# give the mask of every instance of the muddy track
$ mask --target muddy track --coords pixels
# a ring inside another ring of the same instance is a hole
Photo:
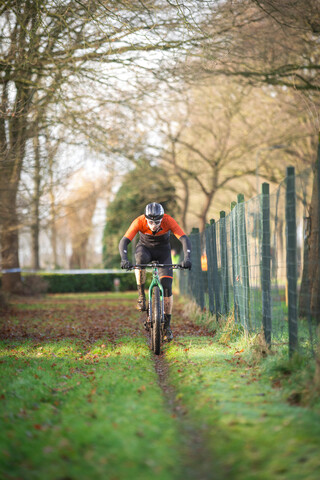
[[[154,365],[158,378],[158,383],[161,388],[165,402],[166,407],[169,415],[176,419],[178,430],[182,439],[182,443],[179,456],[177,454],[177,460],[180,461],[180,475],[182,480],[220,480],[215,474],[213,470],[213,462],[206,444],[206,427],[203,425],[196,425],[194,421],[190,418],[187,408],[183,405],[182,401],[177,399],[177,393],[174,386],[170,383],[169,376],[169,366],[166,360],[164,353],[158,356],[154,354]],[[214,332],[210,332],[204,327],[196,324],[191,320],[185,317],[181,305],[174,305],[173,317],[176,319],[173,326],[174,337],[180,342],[185,335],[200,336],[208,336],[208,340],[214,336]],[[151,344],[149,334],[145,331],[146,337],[150,348]],[[143,318],[141,315],[140,320],[142,326]]]
[[[212,460],[208,449],[207,449],[205,437],[206,438],[205,427],[196,425],[192,421],[185,406],[178,400],[174,386],[169,381],[169,367],[163,354],[154,357],[154,363],[156,372],[158,376],[158,382],[162,390],[168,412],[168,414],[175,418],[177,422],[177,428],[180,433],[182,439],[181,452],[182,453],[180,466],[181,476],[184,480],[211,480],[218,479],[214,474],[212,467]]]

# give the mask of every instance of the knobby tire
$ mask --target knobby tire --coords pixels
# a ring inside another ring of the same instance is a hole
[[[154,343],[153,328],[153,324],[152,313],[150,309],[150,302],[149,304],[149,313],[148,311],[150,321],[151,323],[150,335],[151,337],[151,348],[153,352],[154,350]]]
[[[152,324],[151,341],[152,349],[156,355],[160,355],[161,337],[161,307],[160,292],[159,287],[155,286],[152,292]]]

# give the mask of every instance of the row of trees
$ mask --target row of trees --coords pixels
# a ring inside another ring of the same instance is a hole
[[[117,79],[118,70],[127,65],[132,68],[139,63],[139,53],[175,49],[193,43],[193,37],[182,33],[183,25],[169,1],[147,5],[138,1],[111,2],[69,0],[65,2],[58,0],[19,0],[9,0],[0,7],[1,65],[1,81],[0,156],[1,254],[3,273],[2,284],[4,289],[11,291],[21,288],[21,279],[19,269],[19,223],[17,203],[23,170],[28,167],[28,160],[33,159],[37,170],[37,146],[30,155],[31,143],[39,146],[49,128],[51,138],[57,135],[62,142],[79,142],[78,135],[82,135],[82,141],[95,146],[101,139],[106,150],[119,150],[116,145],[108,145],[116,134],[113,122],[99,123],[107,117],[109,105],[123,103],[125,94]],[[104,95],[95,95],[101,86]]]
[[[172,179],[180,209],[180,219],[185,229],[198,218],[202,227],[212,212],[212,205],[219,209],[219,192],[224,191],[222,204],[225,208],[226,189],[238,190],[237,181],[252,194],[256,183],[249,178],[258,171],[267,179],[277,181],[284,173],[270,161],[276,157],[271,147],[284,144],[282,153],[287,155],[286,162],[302,166],[311,161],[318,119],[316,115],[319,99],[319,6],[316,0],[286,0],[280,4],[275,0],[249,0],[217,2],[191,1],[177,4],[164,0],[157,2],[124,1],[120,2],[91,0],[62,2],[58,0],[20,1],[8,0],[0,11],[1,55],[1,136],[0,155],[1,247],[4,288],[11,290],[19,288],[20,280],[18,252],[18,236],[21,220],[19,204],[25,174],[34,179],[33,216],[29,213],[35,246],[39,229],[37,199],[41,195],[39,177],[48,189],[50,174],[59,182],[58,161],[67,144],[72,144],[77,152],[86,147],[116,165],[110,178],[119,185],[118,173],[135,168],[140,158],[148,158],[149,163],[161,165]],[[75,155],[69,163],[70,168],[79,168]],[[317,204],[313,201],[311,215],[317,217]],[[53,226],[55,211],[51,208]]]

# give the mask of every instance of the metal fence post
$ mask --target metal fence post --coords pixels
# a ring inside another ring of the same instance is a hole
[[[265,341],[270,348],[271,344],[272,323],[271,314],[271,281],[270,272],[271,260],[270,237],[270,208],[269,185],[268,183],[263,183],[262,186],[262,250],[262,274],[261,278],[262,296],[262,319]]]
[[[236,201],[231,202],[230,226],[231,253],[232,255],[232,276],[233,290],[234,312],[234,316],[235,322],[239,322],[239,311],[238,290],[237,283],[238,279],[237,256],[237,245],[238,239],[236,231],[236,210],[234,210],[236,206]]]
[[[212,250],[213,272],[213,278],[212,276],[215,301],[215,308],[216,320],[219,321],[221,314],[220,290],[220,281],[218,269],[217,254],[216,231],[216,227],[215,220],[211,218],[210,222],[211,226],[211,236]]]
[[[190,234],[190,239],[192,248],[191,249],[191,260],[193,265],[192,268],[191,275],[189,275],[189,290],[191,295],[195,301],[197,301],[196,294],[196,287],[198,282],[197,275],[197,259],[196,261],[197,255],[197,251],[195,237],[195,228],[192,228],[192,230]]]
[[[317,177],[317,193],[318,199],[317,197],[318,203],[317,207],[318,211],[318,220],[317,218],[318,224],[318,232],[317,236],[318,240],[318,253],[317,257],[318,265],[318,273],[320,270],[320,134],[319,132],[319,137],[317,153],[316,166],[316,170],[315,170]],[[320,304],[319,291],[318,293],[318,297],[316,302],[315,303],[315,318],[318,325],[320,322]]]
[[[226,225],[225,211],[220,211],[220,243],[221,265],[222,289],[222,314],[228,314],[229,308],[229,291],[228,268],[227,245]]]
[[[209,310],[211,314],[213,314],[215,310],[214,301],[214,295],[213,272],[213,261],[212,250],[211,229],[212,231],[211,225],[207,224],[206,225],[205,231],[206,247],[207,263],[208,285],[209,306]]]
[[[200,234],[198,228],[193,228],[190,238],[192,245],[192,250],[191,255],[193,267],[192,268],[192,272],[191,276],[193,277],[192,286],[193,294],[195,297],[197,303],[202,310],[204,309],[204,296],[203,281],[201,265],[201,255]]]
[[[238,234],[239,238],[240,268],[240,282],[242,294],[240,299],[242,306],[241,313],[241,317],[242,323],[246,329],[251,329],[250,312],[249,308],[250,300],[249,278],[248,257],[245,212],[244,195],[239,193],[237,198],[238,202],[237,208],[238,210]]]
[[[298,347],[298,334],[297,311],[297,258],[296,221],[296,204],[295,181],[295,171],[294,167],[287,167],[286,200],[286,240],[287,254],[286,258],[288,290],[288,317],[289,339],[289,356],[291,357]]]

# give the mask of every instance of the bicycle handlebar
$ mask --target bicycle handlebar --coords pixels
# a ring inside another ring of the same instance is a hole
[[[144,268],[167,267],[171,267],[174,269],[185,269],[179,264],[166,264],[154,263],[150,263],[148,264],[139,264],[133,265],[128,269],[130,270]]]

